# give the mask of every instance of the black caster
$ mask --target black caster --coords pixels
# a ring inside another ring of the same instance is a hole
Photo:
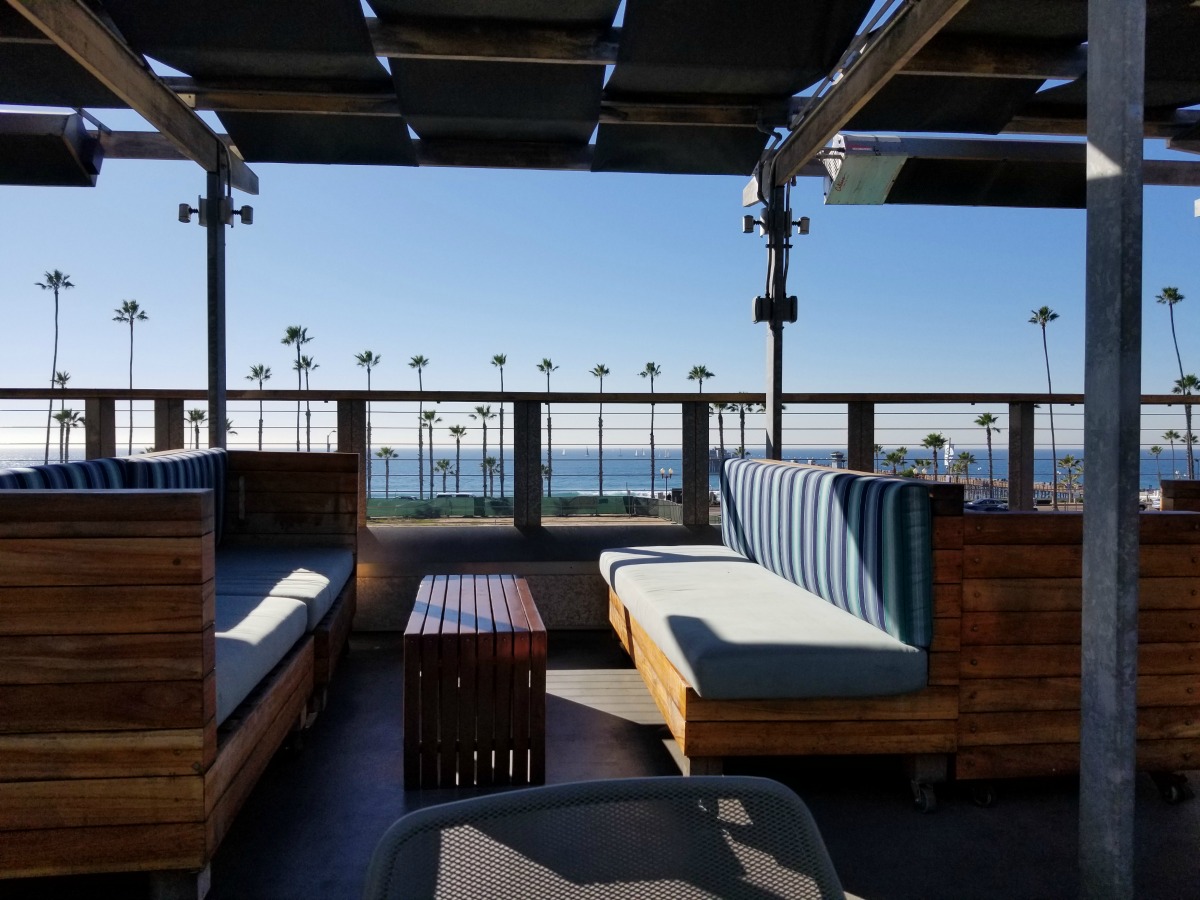
[[[1194,798],[1194,793],[1185,775],[1178,773],[1152,773],[1152,777],[1164,802],[1173,805]]]
[[[935,811],[937,807],[937,798],[933,786],[927,783],[913,781],[911,785],[914,807],[919,811],[923,813],[931,813]]]
[[[985,782],[971,784],[970,792],[971,800],[975,806],[983,808],[990,808],[995,804],[997,796],[995,788],[992,784]]]

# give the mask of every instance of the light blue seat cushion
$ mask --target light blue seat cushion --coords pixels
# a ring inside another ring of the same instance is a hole
[[[903,643],[882,630],[773,573],[724,546],[628,547],[604,551],[600,558],[601,573],[640,626],[701,697],[712,699],[765,699],[894,695],[920,690],[927,682],[926,652]]]
[[[216,638],[215,658],[218,726],[223,722],[305,634],[306,610],[304,604],[293,598],[227,595],[217,597],[215,618]]]
[[[222,547],[216,553],[216,587],[218,598],[225,594],[240,595],[286,597],[301,601],[307,608],[307,630],[311,632],[326,614],[354,571],[354,558],[350,549],[329,547],[273,548]]]

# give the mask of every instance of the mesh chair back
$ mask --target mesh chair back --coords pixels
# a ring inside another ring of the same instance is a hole
[[[602,781],[556,785],[490,795],[417,810],[401,818],[385,834],[373,854],[364,896],[369,900],[408,898],[510,898],[514,900],[592,898],[794,898],[798,900],[842,900],[845,896],[810,812],[793,792],[772,780],[744,777],[669,777]]]

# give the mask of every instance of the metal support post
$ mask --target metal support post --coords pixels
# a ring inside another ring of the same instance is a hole
[[[1079,846],[1081,896],[1087,900],[1123,900],[1134,897],[1134,782],[1136,755],[1139,540],[1140,384],[1141,358],[1143,142],[1146,0],[1090,0],[1088,30],[1085,424],[1084,454],[1088,467],[1088,493],[1083,522],[1083,576],[1081,738]]]
[[[709,490],[708,486],[709,472],[708,468],[709,452],[709,416],[707,403],[687,402],[682,405],[682,470],[681,474],[682,498],[682,525],[692,526],[709,524]]]
[[[869,401],[852,401],[847,404],[847,433],[848,469],[869,472],[874,470],[874,403]]]
[[[765,458],[782,460],[783,446],[782,428],[783,358],[783,335],[784,315],[787,304],[787,253],[791,229],[790,212],[787,207],[785,186],[771,188],[769,201],[764,212],[764,220],[767,227],[769,279],[768,297],[771,310],[766,346],[766,417]]]
[[[226,280],[224,199],[229,185],[228,159],[219,152],[216,170],[207,174],[207,195],[205,199],[207,228],[207,317],[208,339],[208,439],[210,447],[227,447],[226,365],[226,318],[225,314]]]
[[[535,529],[541,526],[542,505],[541,420],[541,402],[517,401],[513,405],[513,475],[514,525],[520,529]]]
[[[337,428],[338,452],[356,452],[359,457],[359,526],[366,525],[367,501],[369,497],[369,482],[370,462],[367,449],[366,400],[338,399],[337,404]]]
[[[116,429],[115,400],[111,397],[90,397],[85,399],[85,455],[88,460],[116,456]]]
[[[1035,441],[1034,404],[1026,402],[1009,403],[1008,454],[1008,505],[1011,510],[1034,510],[1034,457]]]
[[[182,449],[185,445],[184,401],[180,399],[170,399],[156,398],[154,402],[154,449],[160,451]]]

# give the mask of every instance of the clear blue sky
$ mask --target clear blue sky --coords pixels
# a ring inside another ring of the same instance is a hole
[[[558,364],[554,389],[594,390],[593,365],[610,366],[605,391],[644,390],[637,373],[649,359],[663,366],[659,390],[692,390],[685,372],[700,363],[717,373],[706,391],[760,391],[764,383],[764,327],[749,322],[750,297],[762,291],[766,258],[763,239],[740,234],[742,178],[399,168],[343,168],[258,164],[262,194],[234,198],[255,206],[255,225],[228,231],[228,383],[240,386],[251,363],[267,363],[275,372],[270,388],[291,385],[290,350],[279,343],[288,324],[303,324],[316,339],[305,348],[319,363],[312,388],[366,387],[353,354],[370,348],[384,357],[373,378],[375,388],[416,388],[416,374],[405,363],[414,353],[429,356],[426,389],[496,388],[492,354],[507,352],[506,385],[520,391],[545,387],[534,363],[548,355]],[[1084,212],[1078,211],[822,206],[820,181],[804,178],[793,193],[795,214],[812,217],[812,235],[795,240],[789,287],[800,297],[800,321],[786,330],[787,391],[1032,391],[1044,388],[1039,330],[1027,322],[1031,308],[1048,304],[1061,314],[1048,335],[1056,390],[1079,391],[1083,388]],[[0,249],[0,294],[8,311],[0,353],[0,386],[43,386],[48,382],[52,339],[52,296],[34,286],[48,268],[68,272],[78,287],[63,295],[59,367],[72,373],[71,386],[125,386],[128,330],[111,319],[122,299],[137,299],[151,319],[137,326],[135,386],[203,387],[205,379],[205,248],[202,228],[176,223],[176,206],[204,192],[204,174],[191,163],[109,160],[95,189],[0,188],[6,230]],[[1176,285],[1190,298],[1175,310],[1185,368],[1200,371],[1200,283],[1196,250],[1200,229],[1191,206],[1200,189],[1147,188],[1145,214],[1145,391],[1168,391],[1175,376],[1166,309],[1152,299],[1164,285]]]

